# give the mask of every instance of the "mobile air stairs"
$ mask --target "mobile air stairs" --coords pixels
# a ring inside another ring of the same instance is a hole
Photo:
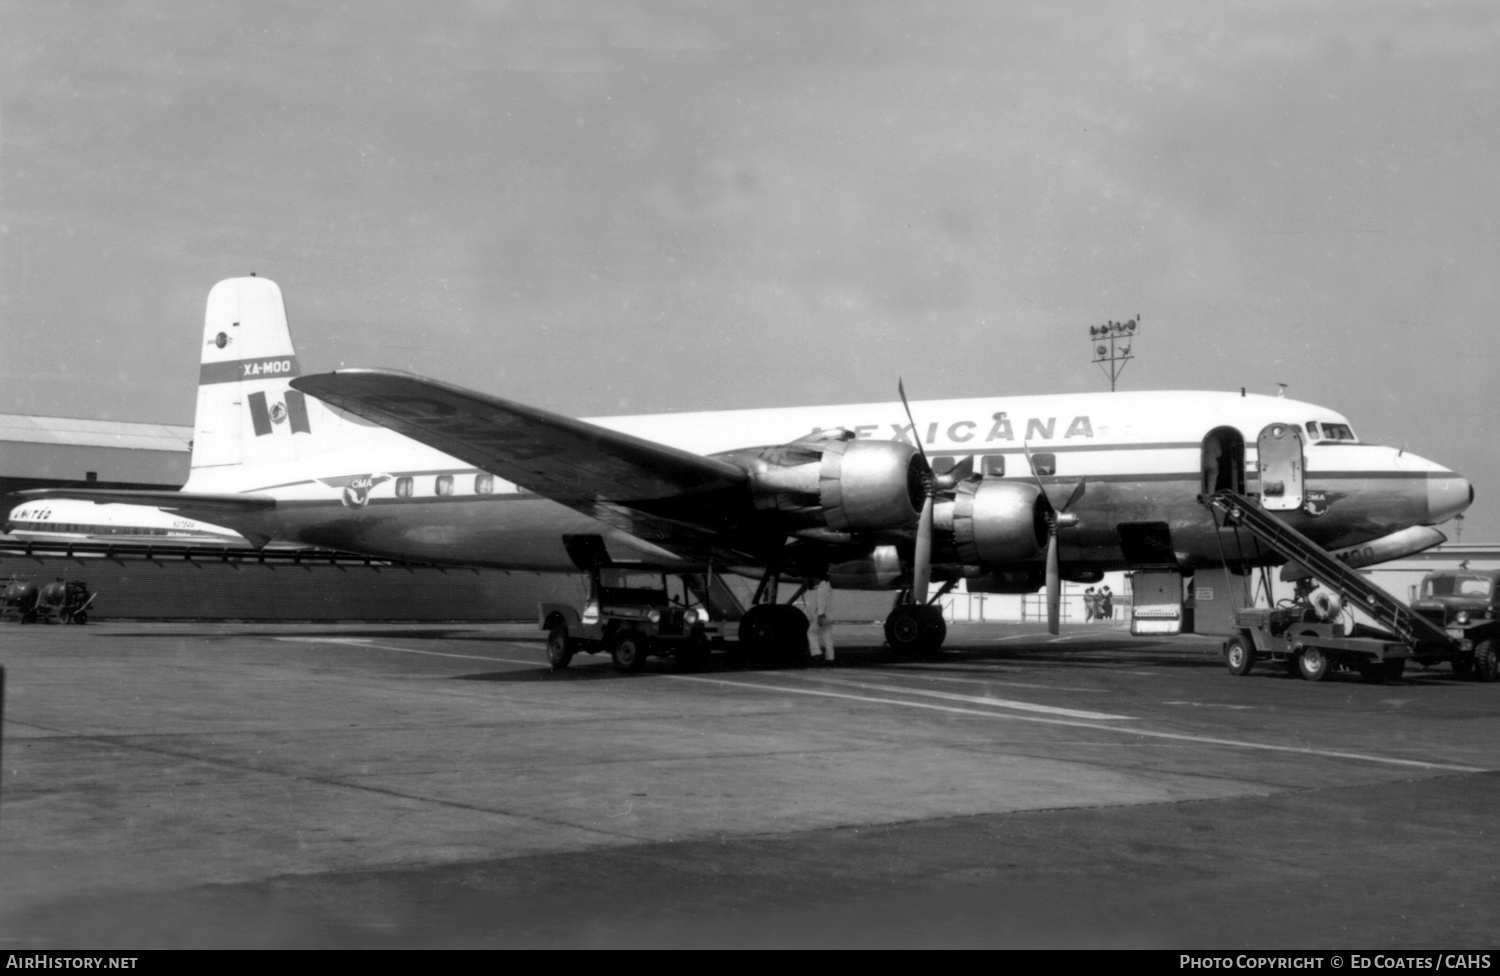
[[[1453,659],[1463,651],[1459,642],[1314,542],[1265,510],[1253,499],[1225,489],[1204,498],[1221,527],[1242,528],[1282,556],[1307,568],[1312,577],[1389,630],[1389,634],[1361,626],[1356,636],[1345,636],[1336,612],[1330,615],[1305,602],[1269,608],[1247,608],[1235,612],[1234,633],[1224,644],[1226,663],[1234,675],[1247,675],[1257,660],[1282,664],[1309,681],[1320,681],[1339,666],[1356,670],[1369,682],[1399,678],[1409,657],[1424,662]]]

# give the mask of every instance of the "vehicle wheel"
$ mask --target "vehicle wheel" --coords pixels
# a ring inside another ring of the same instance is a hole
[[[1493,682],[1500,679],[1500,645],[1495,638],[1488,638],[1481,641],[1475,646],[1473,654],[1473,679],[1482,682]]]
[[[1237,676],[1244,676],[1251,672],[1254,661],[1253,649],[1247,639],[1242,636],[1234,636],[1227,641],[1225,651],[1226,663],[1231,674]]]
[[[1324,680],[1331,670],[1331,660],[1326,653],[1317,648],[1307,647],[1298,653],[1296,657],[1298,673],[1306,680],[1315,682]]]
[[[644,666],[648,651],[646,638],[637,631],[626,631],[617,636],[611,649],[611,654],[616,668],[621,671],[634,672],[641,670]]]
[[[567,626],[558,623],[549,632],[546,647],[548,661],[553,671],[560,671],[568,668],[575,653],[574,643],[568,636]]]
[[[1401,679],[1404,673],[1406,662],[1406,658],[1397,658],[1384,661],[1381,667],[1382,671],[1382,677],[1387,681],[1396,681]]]

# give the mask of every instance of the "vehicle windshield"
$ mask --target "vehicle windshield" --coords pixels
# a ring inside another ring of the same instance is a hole
[[[1441,576],[1425,580],[1423,589],[1425,597],[1467,597],[1486,598],[1490,595],[1492,581],[1489,577],[1473,576]]]

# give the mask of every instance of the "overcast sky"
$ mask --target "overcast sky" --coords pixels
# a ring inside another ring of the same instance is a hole
[[[1089,324],[1142,314],[1142,332],[1120,387],[1288,390],[1347,414],[1363,438],[1402,445],[1466,473],[1478,486],[1464,541],[1500,540],[1500,361],[1490,340],[1500,322],[1500,4],[1474,3],[1004,3],[518,3],[0,2],[0,411],[191,424],[204,298],[215,280],[254,271],[282,285],[305,371],[354,365],[398,367],[575,415],[885,399],[901,374],[914,398],[1105,390],[1109,381],[1090,360]]]

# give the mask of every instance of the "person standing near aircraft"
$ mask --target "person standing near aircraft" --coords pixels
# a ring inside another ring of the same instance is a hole
[[[1098,599],[1098,618],[1105,620],[1113,620],[1113,596],[1112,591],[1108,585],[1104,585],[1101,590]]]
[[[809,657],[815,660],[821,658],[823,663],[832,664],[835,658],[832,619],[832,598],[833,590],[830,582],[824,579],[808,589],[806,595],[806,602],[811,623],[808,632]]]
[[[1212,494],[1218,490],[1219,475],[1223,449],[1217,437],[1211,436],[1204,442],[1203,451],[1204,494]]]
[[[1088,587],[1085,591],[1083,598],[1086,613],[1085,618],[1085,622],[1092,622],[1098,615],[1098,596],[1093,587]]]

